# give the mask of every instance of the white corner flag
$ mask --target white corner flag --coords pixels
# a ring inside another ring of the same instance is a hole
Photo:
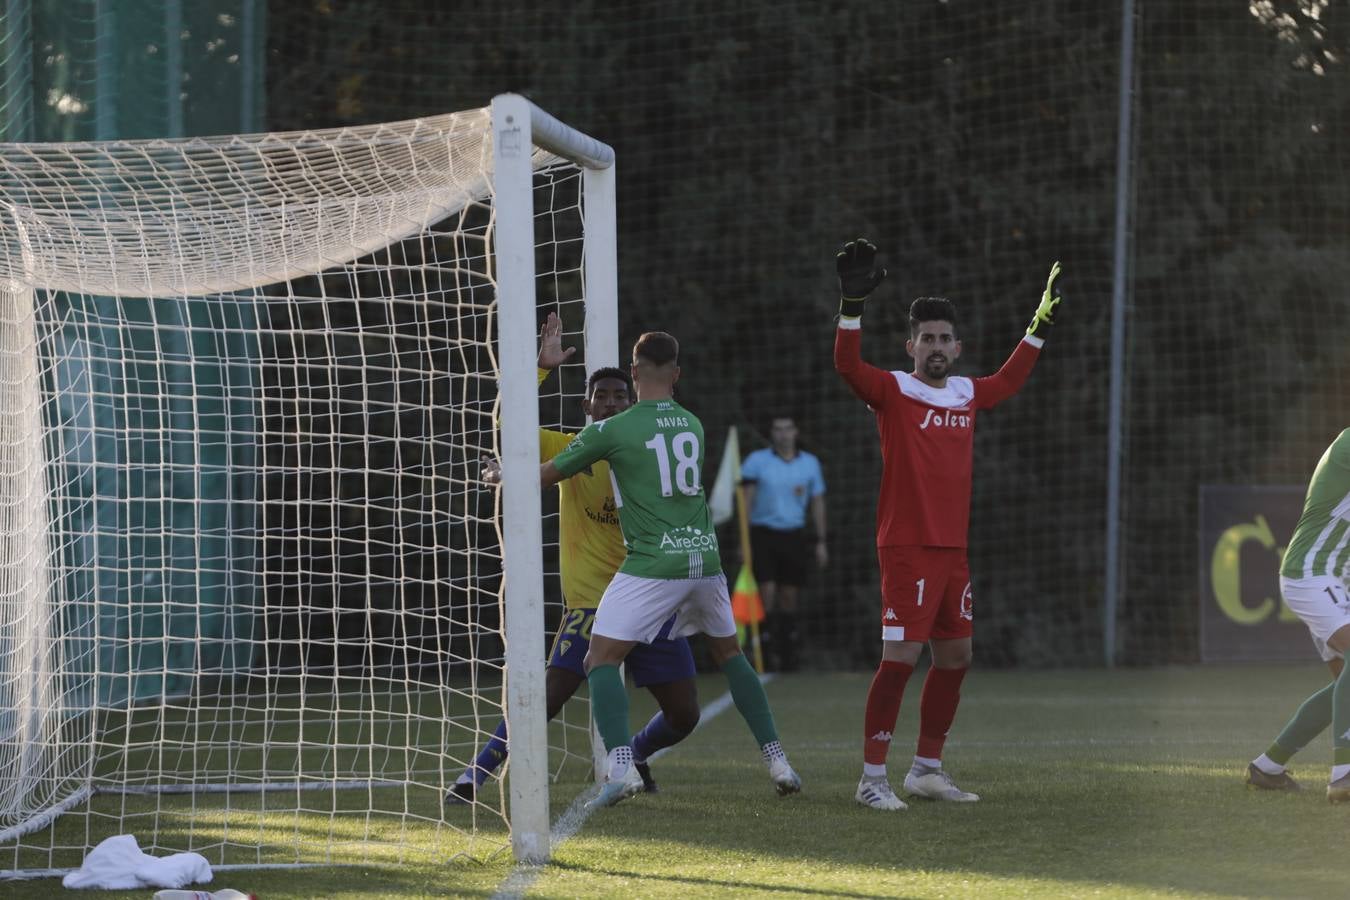
[[[730,520],[735,514],[735,490],[740,478],[740,459],[736,427],[731,425],[728,435],[723,454],[708,501],[714,524],[720,525]]]

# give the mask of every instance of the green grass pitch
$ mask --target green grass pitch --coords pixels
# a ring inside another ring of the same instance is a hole
[[[261,899],[457,897],[843,897],[1307,897],[1345,894],[1344,844],[1350,809],[1327,805],[1322,790],[1331,758],[1327,736],[1296,758],[1293,769],[1309,789],[1298,795],[1257,794],[1241,784],[1246,762],[1265,747],[1303,697],[1321,684],[1324,670],[1313,665],[1096,671],[971,673],[944,760],[960,785],[983,795],[981,804],[951,806],[916,800],[906,812],[886,813],[860,808],[852,799],[860,768],[860,730],[868,674],[794,675],[777,678],[767,686],[784,742],[805,784],[802,796],[776,798],[747,729],[732,708],[704,724],[694,736],[653,765],[663,790],[597,813],[555,849],[552,865],[522,874],[505,853],[432,862],[219,873],[214,886],[253,890]],[[891,769],[897,788],[914,747],[920,675],[910,685],[892,753]],[[277,827],[323,833],[378,827],[359,819],[292,816]],[[555,817],[586,787],[587,767],[579,761],[564,768],[552,796]],[[0,883],[0,897],[73,897],[55,879]],[[723,680],[714,676],[699,681],[704,704],[723,693]],[[633,693],[633,722],[639,726],[652,708],[644,693]],[[110,900],[149,897],[149,891],[98,893]],[[442,841],[428,825],[412,840]]]

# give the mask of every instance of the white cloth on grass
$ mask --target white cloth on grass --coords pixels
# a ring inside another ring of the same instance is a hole
[[[119,835],[103,840],[87,855],[80,869],[63,877],[63,884],[66,888],[131,889],[147,887],[177,888],[196,883],[209,883],[213,877],[209,862],[201,854],[190,852],[176,853],[161,859],[141,852],[134,835]]]

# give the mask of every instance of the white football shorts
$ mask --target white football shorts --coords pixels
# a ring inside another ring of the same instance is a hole
[[[602,596],[591,633],[618,640],[648,642],[656,638],[665,622],[674,612],[676,619],[668,636],[673,638],[702,633],[714,637],[725,637],[736,633],[725,574],[687,579],[652,579],[618,573],[613,578]]]
[[[1336,631],[1350,625],[1350,592],[1340,578],[1333,576],[1322,576],[1295,579],[1281,576],[1280,581],[1280,591],[1287,605],[1308,627],[1315,645],[1323,660],[1329,661],[1343,655],[1328,646],[1327,642]]]

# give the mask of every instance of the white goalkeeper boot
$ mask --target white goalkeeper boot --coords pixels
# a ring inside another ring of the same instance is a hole
[[[873,778],[864,775],[860,781],[854,798],[857,802],[871,808],[885,810],[903,810],[908,808],[906,803],[896,796],[884,775]]]
[[[981,798],[976,794],[964,791],[957,787],[947,773],[941,769],[920,769],[916,767],[911,769],[904,779],[904,789],[908,794],[935,800],[953,802],[977,802]]]

